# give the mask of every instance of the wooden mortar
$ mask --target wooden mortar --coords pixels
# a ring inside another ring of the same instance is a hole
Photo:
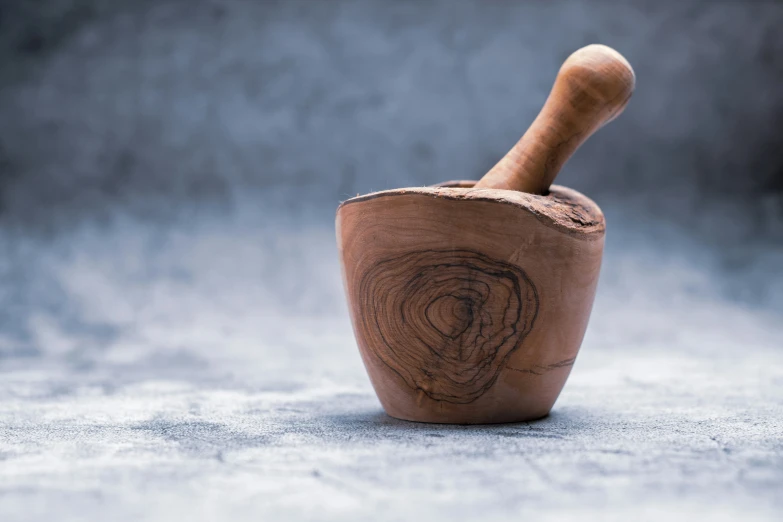
[[[541,113],[511,151],[478,182],[447,182],[436,186],[382,191],[346,200],[337,209],[336,230],[344,284],[358,346],[377,395],[388,415],[405,420],[445,423],[493,423],[529,420],[547,415],[565,384],[585,333],[597,285],[604,242],[605,220],[596,203],[575,191],[550,184],[572,153],[596,130],[622,112],[636,85],[633,70],[620,53],[601,45],[590,45],[572,54],[563,64]]]

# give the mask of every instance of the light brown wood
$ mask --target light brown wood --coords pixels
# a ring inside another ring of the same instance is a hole
[[[567,378],[585,332],[598,279],[604,236],[604,218],[595,203],[571,190],[554,186],[547,197],[502,190],[473,190],[464,185],[455,187],[429,187],[391,190],[351,199],[341,205],[337,214],[337,236],[345,286],[355,334],[369,377],[386,412],[396,418],[418,421],[448,423],[490,423],[528,420],[548,414]]]
[[[613,80],[601,81],[602,76],[616,74],[615,59],[600,61],[596,56],[607,57],[607,51],[587,48],[592,62],[574,54],[561,71],[553,93],[564,89],[586,74],[571,72],[576,63],[592,63],[590,82],[578,84],[583,95],[573,95],[570,102],[576,113],[546,107],[539,119],[555,118],[550,126],[557,129],[535,141],[529,150],[521,150],[503,166],[488,173],[487,184],[467,181],[448,182],[432,187],[403,188],[358,196],[339,205],[336,218],[337,240],[349,310],[361,356],[380,401],[389,415],[406,420],[446,423],[490,423],[528,420],[547,415],[559,395],[575,360],[587,326],[600,271],[605,225],[601,210],[587,197],[563,187],[549,185],[553,170],[548,170],[545,195],[508,190],[508,186],[531,188],[528,166],[551,164],[554,171],[590,131],[617,114],[623,105],[610,101],[621,95]],[[552,157],[555,134],[571,136]],[[479,188],[481,184],[497,185],[503,179],[503,188]]]
[[[595,44],[584,47],[569,56],[560,69],[550,94],[543,108],[528,130],[511,150],[476,184],[476,188],[492,188],[514,190],[536,194],[545,194],[562,167],[581,144],[598,129],[618,116],[626,106],[635,88],[635,76],[632,68],[625,58],[616,51],[604,45]]]

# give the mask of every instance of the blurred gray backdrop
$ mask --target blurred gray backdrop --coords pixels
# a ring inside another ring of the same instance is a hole
[[[248,308],[266,307],[277,314],[334,312],[342,306],[332,229],[335,205],[353,195],[382,189],[480,177],[510,148],[536,115],[563,60],[575,49],[596,41],[619,49],[637,72],[637,91],[624,114],[588,141],[567,164],[558,181],[587,193],[608,213],[608,248],[655,266],[678,260],[705,275],[704,290],[726,299],[777,312],[783,311],[783,32],[783,3],[771,1],[561,1],[545,2],[411,1],[64,0],[4,1],[0,3],[0,199],[3,354],[46,353],[35,318],[44,313],[74,345],[75,353],[105,354],[107,340],[118,338],[124,319],[91,317],[76,301],[72,287],[87,292],[78,278],[57,273],[67,261],[95,274],[76,258],[103,259],[110,278],[118,278],[120,265],[149,284],[173,279],[192,291],[212,273],[235,299],[252,281],[263,291]],[[128,282],[117,279],[117,297],[106,298],[105,311],[140,306],[126,303]],[[632,272],[621,280],[635,294],[645,274]],[[89,305],[105,300],[92,290],[83,297]],[[246,272],[220,264],[224,258],[243,265]],[[619,277],[617,269],[604,270],[604,281]],[[203,252],[184,251],[202,242]]]
[[[555,1],[551,2],[407,1],[396,2],[197,0],[42,0],[34,2],[4,0],[0,9],[0,163],[3,222],[50,226],[54,221],[97,218],[120,209],[145,218],[165,218],[189,209],[216,206],[229,209],[241,198],[263,200],[272,193],[290,199],[286,213],[314,207],[331,210],[340,199],[372,190],[480,177],[523,133],[544,101],[560,63],[575,49],[595,41],[617,47],[635,67],[639,87],[625,114],[589,141],[562,173],[561,183],[583,190],[603,204],[632,198],[657,209],[690,219],[721,198],[756,220],[753,231],[767,228],[780,213],[780,194],[783,189],[783,149],[780,130],[783,119],[783,5],[774,1]],[[319,219],[330,220],[329,212],[318,210]]]
[[[575,49],[595,41],[615,47],[629,59],[637,73],[637,91],[623,115],[591,138],[566,166],[557,182],[582,190],[602,206],[608,217],[608,249],[655,266],[692,266],[706,279],[682,283],[731,301],[780,313],[783,308],[783,3],[771,1],[572,1],[532,2],[426,1],[72,0],[0,1],[0,206],[3,354],[47,353],[49,343],[41,338],[40,315],[68,340],[70,357],[101,358],[131,318],[92,316],[87,310],[102,302],[101,310],[146,309],[151,285],[172,281],[194,293],[212,275],[234,303],[254,283],[260,295],[246,299],[247,313],[264,309],[281,315],[344,312],[332,230],[336,204],[357,193],[457,179],[477,179],[509,149],[532,121],[547,95],[560,64]],[[102,289],[88,289],[79,277],[59,273],[66,262],[89,274],[106,273],[117,295],[101,297]],[[604,269],[605,285],[621,282],[630,294],[643,296],[644,273]],[[139,291],[139,303],[129,304],[128,287]],[[89,269],[79,256],[104,264]]]

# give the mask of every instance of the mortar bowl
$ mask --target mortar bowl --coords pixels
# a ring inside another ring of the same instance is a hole
[[[349,199],[338,206],[336,229],[343,281],[356,340],[372,384],[385,411],[392,417],[411,421],[463,424],[518,422],[547,416],[564,386],[585,334],[598,282],[604,242],[605,219],[597,204],[574,190],[555,185],[543,196],[498,189],[474,189],[471,181],[453,181],[434,186],[381,191]]]

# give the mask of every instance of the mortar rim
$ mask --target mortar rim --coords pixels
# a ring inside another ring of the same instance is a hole
[[[400,188],[379,191],[357,196],[341,202],[337,209],[337,215],[345,207],[357,203],[364,203],[387,197],[422,197],[437,198],[456,201],[482,201],[510,205],[533,214],[542,224],[566,234],[588,240],[603,238],[605,231],[605,217],[599,206],[591,199],[577,191],[561,185],[552,185],[546,195],[538,195],[502,189],[474,189],[475,180],[451,180],[429,186]]]

